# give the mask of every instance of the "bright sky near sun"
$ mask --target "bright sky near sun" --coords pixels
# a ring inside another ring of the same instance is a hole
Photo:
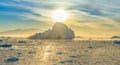
[[[120,34],[119,32],[120,32],[120,11],[120,0],[59,0],[61,1],[55,0],[0,0],[0,32],[7,31],[7,30],[22,29],[31,29],[35,28],[35,29],[39,28],[44,30],[48,29],[53,26],[55,22],[60,22],[64,23],[74,30],[77,34],[82,35],[82,34],[97,35],[112,35]]]
[[[58,9],[54,11],[51,16],[54,20],[56,22],[64,22],[64,20],[68,18],[68,12],[61,9]]]

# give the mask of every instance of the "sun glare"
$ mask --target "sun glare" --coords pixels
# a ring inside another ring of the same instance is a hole
[[[68,18],[68,12],[65,11],[61,9],[57,9],[59,10],[54,11],[51,17],[53,18],[55,22],[62,22],[66,19]]]

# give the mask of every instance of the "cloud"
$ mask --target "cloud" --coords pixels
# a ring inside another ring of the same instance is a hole
[[[120,1],[118,0],[59,0],[61,1],[55,0],[0,0],[0,7],[3,9],[0,9],[0,15],[3,15],[7,17],[9,14],[9,16],[18,17],[20,21],[21,19],[27,21],[32,20],[33,22],[37,21],[44,23],[54,23],[51,21],[53,21],[50,17],[51,14],[50,13],[55,10],[59,8],[63,8],[66,11],[70,13],[70,16],[66,23],[77,30],[81,29],[92,30],[96,30],[101,29],[99,30],[104,30],[108,31],[113,30],[117,32],[119,32],[118,30],[120,27],[119,28],[120,22]]]
[[[102,30],[108,30],[106,31],[111,30],[119,29],[120,28],[119,25],[120,23],[112,19],[105,17],[100,16],[92,15],[86,12],[75,10],[70,10],[71,13],[73,13],[73,17],[70,17],[75,19],[73,20],[69,19],[71,20],[67,20],[70,21],[66,24],[68,24],[75,27],[75,28],[85,29],[89,30],[87,29],[94,30],[92,29],[97,30],[99,30],[97,29]],[[78,30],[80,29],[76,29]]]
[[[13,30],[10,30],[2,32],[0,32],[0,36],[4,36],[9,37],[7,36],[14,37],[26,37],[30,36],[34,34],[42,31],[41,29],[17,29]]]
[[[114,19],[115,16],[120,15],[120,9],[119,4],[120,6],[120,1],[118,0],[108,0],[110,1],[106,0],[98,0],[100,1],[96,0],[91,0],[93,1],[88,0],[84,0],[84,4],[79,4],[79,1],[77,5],[76,3],[76,6],[70,7],[70,9],[74,9],[80,11],[86,12],[92,15],[106,17],[106,18],[110,18]]]
[[[43,1],[39,0],[35,1],[37,0],[13,0],[9,1],[1,0],[0,2],[0,6],[9,6],[10,8],[12,7],[13,9],[11,10],[16,9],[20,9],[19,11],[20,13],[20,10],[27,10],[26,13],[28,13],[28,12],[32,14],[42,14],[44,16],[45,16],[47,15],[42,13],[50,12],[48,11],[56,9],[59,8],[61,8],[70,10],[74,10],[83,12],[88,13],[91,15],[98,16],[100,16],[108,18],[116,19],[116,16],[117,18],[119,14],[120,16],[120,10],[119,3],[120,5],[119,0],[113,0],[115,1],[111,0],[107,1],[108,0],[99,0],[101,1],[95,0],[91,0],[93,1],[87,0],[70,0],[62,1],[64,0],[59,1],[55,0],[47,0]],[[117,19],[116,21],[118,21]]]

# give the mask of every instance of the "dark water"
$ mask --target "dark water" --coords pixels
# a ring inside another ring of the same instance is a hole
[[[119,44],[120,46],[120,41],[115,41],[112,43],[117,44]]]

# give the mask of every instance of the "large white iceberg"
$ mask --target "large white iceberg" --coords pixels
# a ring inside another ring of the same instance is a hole
[[[59,22],[55,23],[55,24],[52,29],[47,30],[42,33],[37,33],[34,35],[29,37],[29,39],[74,39],[75,37],[74,31],[73,31],[64,24],[62,23],[57,23]]]

